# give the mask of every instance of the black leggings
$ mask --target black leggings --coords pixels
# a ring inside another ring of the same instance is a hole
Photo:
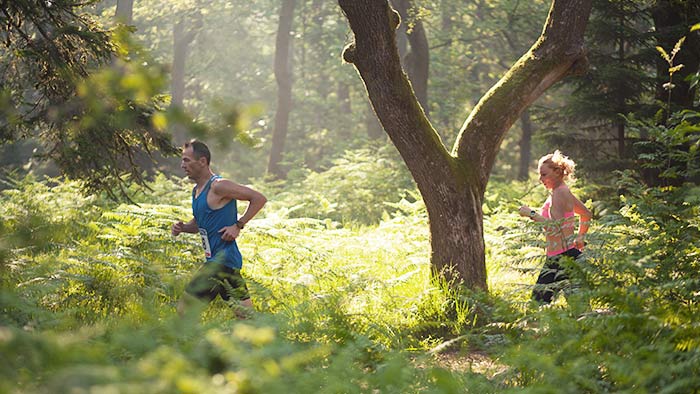
[[[581,255],[581,251],[575,248],[571,248],[563,253],[553,256],[547,258],[543,268],[540,273],[532,293],[532,298],[537,301],[543,303],[551,303],[556,291],[558,291],[561,287],[552,284],[566,280],[568,277],[563,267],[559,266],[559,262],[562,257],[568,257],[574,259]]]

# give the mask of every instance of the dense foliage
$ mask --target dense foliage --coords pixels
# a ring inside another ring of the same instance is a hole
[[[126,27],[108,31],[98,24],[93,16],[85,13],[85,7],[95,2],[58,1],[52,2],[24,0],[0,3],[0,23],[3,28],[0,34],[0,71],[3,81],[0,91],[0,140],[3,144],[2,152],[13,151],[13,143],[30,140],[37,141],[34,156],[52,161],[62,174],[84,181],[85,190],[106,191],[115,197],[124,195],[124,188],[131,183],[144,184],[141,167],[151,168],[155,154],[171,155],[176,152],[165,129],[167,123],[165,115],[159,112],[163,106],[164,73],[162,68],[150,61],[135,43]]]
[[[587,172],[573,188],[595,215],[584,258],[568,262],[571,286],[548,307],[532,304],[530,291],[544,259],[542,229],[516,215],[519,205],[539,206],[547,193],[534,179],[515,183],[518,128],[505,139],[483,203],[489,294],[453,289],[431,278],[427,213],[409,173],[391,144],[371,131],[379,127],[357,76],[339,58],[349,32],[334,2],[311,0],[298,2],[291,47],[294,104],[286,155],[287,179],[272,181],[263,175],[272,130],[275,86],[271,68],[279,1],[137,1],[132,27],[115,26],[113,1],[0,1],[0,167],[0,393],[278,393],[501,393],[700,393],[700,207],[700,133],[697,92],[700,73],[678,82],[679,60],[700,27],[671,20],[662,49],[655,53],[651,9],[694,6],[692,2],[647,2],[598,0],[590,33],[591,72],[571,86],[546,94],[531,111],[534,127],[562,133],[542,133],[533,142],[533,154],[563,147]],[[173,153],[169,138],[174,121],[212,144],[215,171],[263,191],[270,201],[240,237],[246,275],[256,309],[252,318],[240,321],[222,300],[179,317],[175,307],[202,255],[196,236],[170,237],[170,223],[190,217],[190,183],[172,176],[172,168],[156,167],[146,153]],[[422,21],[431,45],[430,116],[450,145],[467,111],[537,36],[546,13],[547,1],[488,0],[471,2],[419,0],[409,12],[408,25]],[[190,34],[183,112],[169,108],[168,67],[173,61],[173,26],[179,23]],[[607,171],[622,160],[609,136],[624,130],[626,171]],[[695,101],[681,105],[671,97],[687,84]],[[37,168],[37,156],[52,158],[50,167]],[[114,200],[119,193],[130,196],[128,205]],[[594,176],[600,167],[606,170],[606,180]],[[41,177],[59,170],[68,177]]]
[[[700,370],[700,349],[697,338],[700,236],[700,189],[691,185],[649,188],[630,172],[618,175],[618,196],[592,204],[597,218],[584,259],[571,265],[574,292],[558,298],[552,307],[539,308],[529,302],[529,291],[542,259],[540,229],[522,221],[514,211],[520,203],[540,203],[545,191],[529,183],[492,183],[487,193],[485,222],[491,295],[458,293],[430,280],[426,215],[422,202],[400,188],[373,201],[371,195],[387,175],[367,163],[366,152],[350,152],[329,171],[343,173],[351,166],[353,177],[323,181],[323,174],[298,175],[301,184],[313,185],[315,193],[327,196],[338,210],[289,209],[295,188],[259,183],[273,202],[262,217],[251,222],[241,240],[245,266],[257,311],[251,320],[239,321],[221,299],[202,311],[179,318],[174,307],[201,255],[195,237],[170,238],[171,221],[188,216],[189,184],[162,177],[151,184],[152,192],[134,195],[139,205],[122,205],[97,197],[78,197],[79,185],[72,181],[21,179],[2,193],[0,327],[2,392],[84,392],[104,389],[119,392],[362,392],[377,390],[381,392],[650,392],[687,393],[700,391],[695,378]],[[386,212],[380,224],[362,224],[365,211],[384,205]],[[361,197],[371,202],[362,207]],[[584,197],[588,188],[577,190]]]

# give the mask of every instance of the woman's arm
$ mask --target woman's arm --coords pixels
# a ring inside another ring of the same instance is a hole
[[[585,243],[584,238],[588,231],[590,226],[590,222],[592,217],[592,212],[577,198],[573,195],[574,203],[574,213],[579,215],[579,225],[578,234],[575,241],[576,247],[580,250],[584,249]]]
[[[519,208],[519,215],[530,218],[534,221],[540,222],[545,220],[545,218],[543,217],[538,213],[534,210],[529,207],[529,206],[524,205]]]

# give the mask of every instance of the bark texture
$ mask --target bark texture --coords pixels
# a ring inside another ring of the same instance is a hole
[[[338,0],[354,34],[354,42],[347,46],[343,56],[346,61],[355,65],[365,85],[374,109],[384,129],[398,150],[414,178],[423,197],[429,216],[431,236],[431,263],[435,272],[443,275],[454,284],[461,283],[471,288],[486,289],[486,278],[482,202],[487,181],[501,142],[508,130],[526,108],[550,86],[568,74],[577,71],[584,62],[583,35],[591,7],[591,0],[554,0],[545,28],[539,40],[481,100],[464,124],[452,153],[447,150],[422,110],[406,75],[402,69],[395,41],[395,32],[400,18],[385,0]]]

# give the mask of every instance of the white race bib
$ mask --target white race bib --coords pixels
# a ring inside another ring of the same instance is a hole
[[[206,258],[211,258],[212,255],[211,250],[210,244],[208,239],[208,235],[206,230],[202,228],[199,228],[199,233],[202,239],[202,245],[204,249]]]

